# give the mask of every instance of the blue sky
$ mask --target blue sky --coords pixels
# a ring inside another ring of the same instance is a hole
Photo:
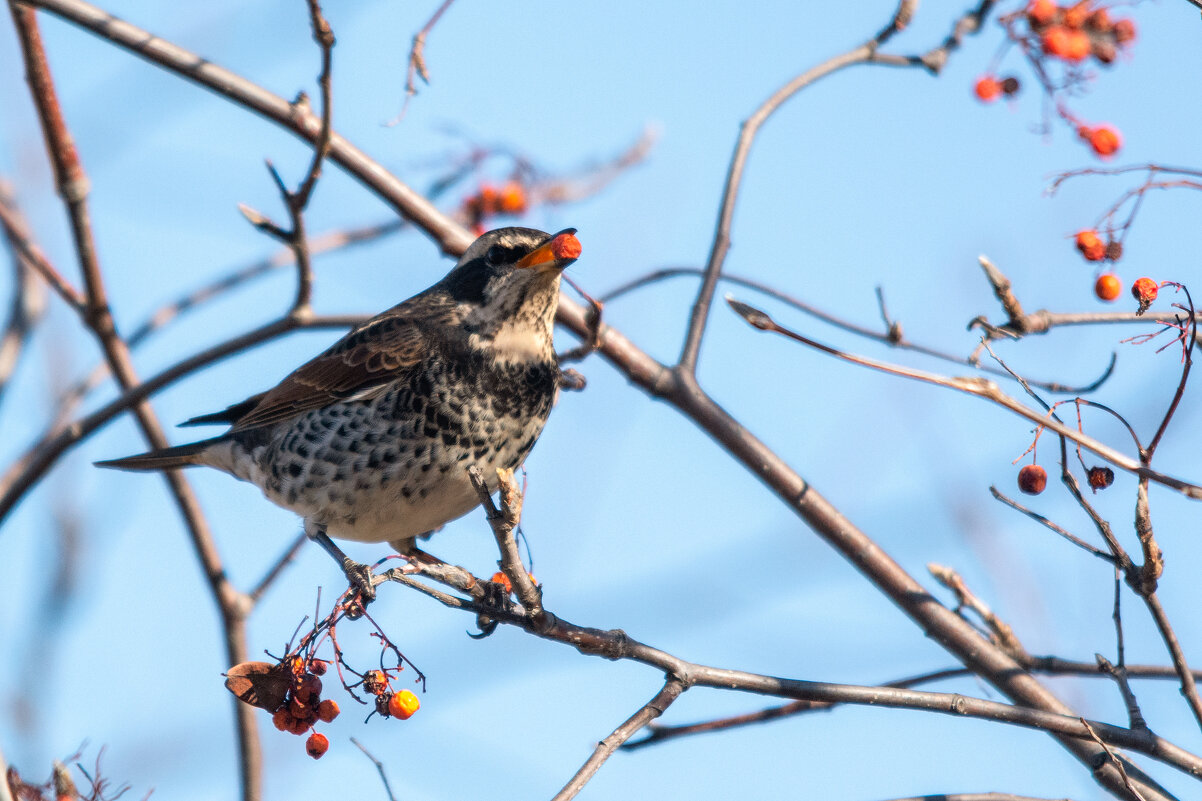
[[[409,40],[436,4],[327,3],[335,35],[335,124],[345,136],[419,188],[466,138],[518,148],[552,171],[616,154],[650,124],[661,133],[650,159],[588,202],[531,213],[523,222],[549,230],[576,226],[585,252],[571,276],[595,294],[657,267],[703,264],[738,123],[790,76],[867,38],[890,14],[890,3],[504,4],[459,0],[428,39],[430,76],[401,126],[382,126],[400,108]],[[807,89],[767,124],[749,162],[727,265],[867,326],[877,324],[876,285],[911,339],[965,354],[975,345],[967,320],[1000,315],[975,261],[984,252],[1009,274],[1028,309],[1095,310],[1091,273],[1068,241],[1128,186],[1119,179],[1085,179],[1045,198],[1048,175],[1095,162],[1062,126],[1041,137],[1035,83],[1014,55],[1006,62],[1028,86],[1014,104],[978,105],[970,88],[1002,39],[993,23],[935,79],[917,70],[857,67]],[[530,461],[525,526],[549,609],[579,624],[616,628],[689,660],[807,679],[871,684],[950,665],[952,661],[702,433],[595,358],[580,365],[589,389],[563,397]],[[75,509],[84,519],[82,584],[32,688],[20,670],[0,670],[0,749],[30,777],[86,741],[106,748],[106,774],[167,798],[229,797],[235,790],[234,751],[217,619],[161,480],[92,470],[89,462],[141,449],[133,423],[122,419],[72,454],[1,528],[0,638],[24,651],[33,640],[30,604],[44,589],[54,508]],[[954,565],[1015,629],[1031,651],[1084,659],[1114,650],[1108,569],[990,499],[989,484],[1010,490],[1031,426],[977,400],[867,372],[753,331],[718,305],[702,353],[700,379],[713,395],[926,584],[926,562]],[[431,679],[421,712],[407,723],[363,719],[348,698],[321,762],[263,718],[268,797],[384,797],[373,768],[346,739],[355,736],[385,761],[399,798],[551,797],[596,742],[656,692],[662,677],[639,665],[605,662],[504,629],[480,643],[464,636],[472,620],[396,589],[384,592],[376,617]],[[239,201],[282,219],[265,156],[295,181],[309,160],[305,147],[266,123],[60,22],[42,21],[63,105],[92,180],[95,230],[118,323],[125,331],[178,295],[276,249],[236,212]],[[1099,798],[1088,774],[1042,734],[912,712],[844,709],[613,756],[582,798],[797,796],[845,800],[984,790]],[[1073,106],[1086,119],[1118,125],[1127,141],[1117,163],[1196,164],[1202,88],[1187,79],[1202,41],[1196,10],[1184,2],[1137,5],[1140,41]],[[104,8],[288,96],[311,87],[318,66],[302,2],[175,4],[113,0]],[[1088,384],[1118,350],[1116,375],[1095,396],[1150,432],[1168,401],[1180,367],[1173,353],[1118,344],[1138,328],[1066,330],[997,348],[1014,368],[1036,377]],[[0,173],[14,181],[44,249],[66,274],[76,274],[64,218],[51,188],[10,25],[0,26]],[[315,305],[320,312],[375,312],[424,288],[450,268],[425,238],[410,234],[318,260]],[[298,520],[223,474],[190,473],[236,584],[252,583],[298,531]],[[7,465],[47,424],[49,386],[90,368],[98,352],[54,300],[50,316],[0,413],[0,461]],[[331,332],[298,335],[215,366],[159,394],[154,405],[166,424],[222,407],[268,386],[334,338]],[[286,270],[189,316],[137,352],[142,374],[279,313],[292,296]],[[1199,268],[1190,236],[1202,207],[1196,192],[1149,197],[1118,272],[1193,282]],[[1161,594],[1192,661],[1201,663],[1195,504],[1154,489],[1153,514],[1169,562]],[[278,652],[323,585],[328,598],[341,578],[324,554],[306,549],[251,619],[251,652]],[[659,359],[677,355],[694,286],[681,278],[611,304],[606,319]],[[307,221],[315,233],[389,218],[386,206],[332,168],[318,186]],[[483,518],[476,512],[439,533],[429,550],[487,576],[496,558]],[[1196,750],[1199,736],[1172,683],[1143,683],[1135,688],[1158,733]],[[1161,471],[1198,481],[1196,390],[1191,389],[1156,462]],[[866,343],[764,300],[777,319],[825,342],[928,369],[948,367]],[[677,723],[760,708],[759,698],[695,689],[673,706],[664,722]],[[1049,682],[1081,714],[1121,723],[1119,695],[1100,680]],[[928,2],[892,50],[923,50],[944,36],[961,3]],[[1133,481],[1123,475],[1096,502],[1132,548]],[[1129,661],[1167,661],[1146,614],[1126,606]],[[1087,522],[1055,483],[1033,508],[1083,534]],[[18,729],[9,709],[22,694],[36,711],[32,729]],[[1090,418],[1090,434],[1127,448],[1116,425]],[[939,688],[990,695],[968,680]],[[1180,776],[1154,771],[1170,788],[1185,792]],[[381,549],[355,545],[351,555],[374,560]],[[1040,461],[1052,471],[1054,449],[1046,442]]]

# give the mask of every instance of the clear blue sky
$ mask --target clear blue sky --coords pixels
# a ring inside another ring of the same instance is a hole
[[[431,78],[399,127],[381,126],[400,108],[409,40],[436,3],[327,3],[335,34],[335,124],[344,135],[419,188],[438,172],[429,166],[463,145],[450,126],[482,143],[512,145],[554,170],[617,153],[650,124],[662,133],[650,160],[586,203],[530,214],[527,225],[577,228],[585,251],[571,275],[594,294],[654,268],[703,263],[738,122],[790,76],[866,38],[888,18],[891,3],[493,3],[459,0],[428,39]],[[1093,179],[1044,198],[1048,175],[1095,162],[1062,126],[1040,137],[1040,99],[1017,57],[1007,62],[1029,87],[1015,103],[981,106],[970,90],[1002,39],[992,22],[935,80],[920,71],[860,67],[813,86],[770,121],[751,157],[727,265],[868,326],[877,323],[876,285],[911,339],[966,354],[976,343],[966,321],[1000,314],[975,264],[982,252],[1008,272],[1028,309],[1093,310],[1092,275],[1065,238],[1090,223],[1127,184]],[[579,624],[616,628],[689,660],[807,679],[875,684],[953,662],[702,434],[595,358],[583,364],[589,390],[563,397],[530,461],[525,526],[549,609]],[[19,655],[32,644],[30,607],[45,589],[53,509],[69,508],[84,517],[82,584],[32,683],[11,659],[0,675],[0,750],[30,778],[81,743],[106,747],[105,774],[166,799],[233,797],[234,749],[217,620],[179,522],[158,478],[94,471],[89,463],[141,449],[133,423],[122,419],[71,455],[0,530],[0,638]],[[989,498],[990,483],[1009,490],[1031,425],[966,397],[869,373],[754,332],[718,305],[702,355],[701,379],[710,392],[918,577],[929,561],[952,565],[1011,623],[1031,651],[1084,659],[1114,652],[1109,570]],[[503,628],[481,643],[465,637],[472,620],[397,588],[385,590],[375,616],[430,678],[421,713],[406,723],[363,719],[346,696],[327,757],[316,763],[262,715],[268,797],[384,797],[373,768],[346,739],[354,735],[384,760],[400,799],[551,797],[601,738],[656,692],[662,677],[640,665],[602,662]],[[309,159],[301,144],[264,122],[64,24],[43,19],[64,109],[92,179],[96,235],[119,325],[127,330],[177,295],[276,249],[236,213],[237,202],[283,215],[262,159],[269,156],[294,181]],[[855,801],[926,793],[994,790],[1083,799],[1101,796],[1084,770],[1042,734],[911,712],[846,709],[614,756],[582,798],[800,797]],[[1086,120],[1114,122],[1127,139],[1117,163],[1197,164],[1202,87],[1190,79],[1202,39],[1197,10],[1180,1],[1136,6],[1141,40],[1074,107]],[[302,2],[176,4],[112,0],[104,8],[289,96],[311,86],[318,67]],[[1097,395],[1147,432],[1158,419],[1179,373],[1176,356],[1118,343],[1136,329],[1084,329],[999,347],[1015,368],[1036,377],[1088,384],[1118,349],[1117,374]],[[71,276],[75,263],[25,88],[11,25],[0,24],[0,173],[16,182],[44,250]],[[431,284],[450,267],[424,238],[411,234],[319,261],[315,303],[320,312],[376,312]],[[191,473],[235,583],[247,587],[298,532],[298,520],[224,474]],[[8,464],[47,424],[47,388],[90,368],[97,351],[54,300],[50,317],[0,414],[0,463]],[[165,423],[223,407],[268,386],[334,338],[329,332],[292,337],[206,370],[155,398]],[[291,276],[283,272],[185,319],[137,353],[142,374],[280,312],[291,296]],[[1150,196],[1119,272],[1196,282],[1198,194]],[[1153,515],[1169,563],[1161,594],[1193,662],[1202,663],[1196,504],[1153,490]],[[328,599],[341,579],[325,555],[307,548],[250,621],[251,653],[280,649],[323,585]],[[606,318],[658,358],[676,356],[693,285],[679,280],[612,304]],[[330,169],[311,203],[310,230],[322,231],[387,219],[388,209],[349,179]],[[487,576],[496,557],[482,515],[474,512],[430,541],[430,550]],[[1199,735],[1171,682],[1135,687],[1156,731],[1196,751]],[[1191,389],[1156,465],[1197,482],[1197,392]],[[664,720],[672,724],[760,708],[759,698],[697,689],[676,703]],[[1100,681],[1054,680],[1055,690],[1084,715],[1122,722],[1119,695]],[[963,2],[928,2],[893,50],[923,50],[943,37]],[[870,345],[766,302],[777,318],[830,343],[932,369],[948,368]],[[1127,604],[1129,661],[1165,663],[1165,654],[1143,611]],[[1096,502],[1132,548],[1133,480],[1123,476]],[[1082,534],[1088,523],[1055,483],[1034,508]],[[1127,448],[1116,426],[1093,419],[1090,433]],[[18,729],[12,709],[31,689],[32,722]],[[1154,771],[1171,788],[1194,793],[1176,774]],[[971,680],[941,688],[990,695]],[[351,555],[374,560],[382,550],[356,546]]]

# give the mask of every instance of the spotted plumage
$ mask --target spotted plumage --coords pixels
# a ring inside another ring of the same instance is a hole
[[[390,542],[403,550],[412,539],[470,511],[478,501],[466,471],[476,465],[495,487],[497,468],[514,468],[523,462],[540,434],[555,399],[560,376],[551,343],[560,272],[580,254],[579,243],[570,229],[554,236],[530,229],[509,227],[481,235],[442,281],[361,325],[271,389],[219,412],[195,418],[186,424],[229,424],[227,433],[208,440],[99,464],[122,469],[149,470],[198,465],[215,467],[259,487],[270,500],[305,517],[307,531],[363,542]]]

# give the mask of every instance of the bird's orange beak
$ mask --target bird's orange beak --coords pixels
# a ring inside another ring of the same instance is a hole
[[[576,229],[569,228],[559,232],[551,237],[548,241],[525,256],[516,263],[517,268],[536,268],[542,271],[554,269],[562,269],[579,257],[582,251],[581,244],[575,236]]]

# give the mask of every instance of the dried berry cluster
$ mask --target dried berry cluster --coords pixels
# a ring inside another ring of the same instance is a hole
[[[516,216],[525,213],[528,207],[527,191],[519,181],[511,180],[498,189],[490,184],[481,184],[478,191],[464,199],[461,206],[461,212],[471,227],[480,235],[486,228],[485,223],[492,218],[502,215]]]
[[[393,717],[403,720],[409,719],[420,707],[420,701],[416,695],[408,689],[392,692],[387,674],[381,670],[370,670],[364,676],[362,685],[365,690],[376,697],[375,708],[377,713],[385,717]]]
[[[310,731],[316,721],[330,722],[338,716],[340,710],[335,700],[321,699],[322,683],[320,676],[326,672],[326,662],[319,660],[306,660],[296,655],[287,662],[293,677],[284,701],[273,713],[272,722],[278,730],[300,735]],[[320,758],[329,748],[328,738],[314,731],[306,742],[306,751],[313,758]]]
[[[1123,251],[1122,243],[1112,239],[1104,241],[1095,229],[1086,229],[1077,233],[1075,237],[1076,247],[1087,261],[1095,262],[1104,261],[1116,262],[1122,257]],[[1105,272],[1096,278],[1094,289],[1096,297],[1106,302],[1113,302],[1118,299],[1122,291],[1122,280],[1112,272]],[[1150,278],[1143,277],[1136,280],[1131,287],[1131,292],[1139,304],[1138,314],[1144,313],[1156,299],[1160,285]]]

